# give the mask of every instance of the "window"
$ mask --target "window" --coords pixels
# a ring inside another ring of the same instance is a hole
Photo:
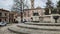
[[[6,22],[6,19],[5,20]]]
[[[0,16],[2,16],[2,13],[0,13]]]
[[[24,12],[24,16],[26,16],[26,12]]]
[[[33,13],[33,16],[39,16],[39,14],[37,13]]]
[[[7,16],[6,12],[5,15],[6,16]]]
[[[28,12],[28,17],[30,17],[29,10]]]
[[[0,19],[0,23],[2,20],[3,19]]]

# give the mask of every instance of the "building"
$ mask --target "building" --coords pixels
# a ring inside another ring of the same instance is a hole
[[[0,22],[4,22],[3,21],[8,23],[12,23],[16,22],[16,19],[18,16],[19,15],[18,12],[5,10],[6,9],[0,9]]]
[[[8,10],[0,9],[0,22],[6,21],[5,22],[9,23],[9,11]]]
[[[23,14],[23,18],[27,20],[28,21],[43,21],[43,11],[45,11],[41,8],[37,7],[38,8],[30,9],[25,9]]]
[[[12,23],[14,22],[14,15],[11,11],[9,14],[9,22]]]
[[[10,11],[2,9],[0,9],[0,22],[3,22],[4,21],[8,23],[14,23],[15,22],[17,17],[18,17],[18,13],[14,11]]]
[[[11,11],[9,14],[9,21],[10,23],[14,23],[18,20],[16,20],[19,14],[19,13],[15,11]]]
[[[54,19],[53,16],[57,16],[58,15],[59,16],[59,19],[57,21],[60,22],[60,15],[59,14],[56,14],[55,15],[51,13],[51,10],[49,9],[49,11],[47,12],[47,14],[49,13],[49,15],[47,15],[45,14],[46,11],[45,11],[45,9],[38,7],[37,8],[34,8],[34,0],[31,0],[31,9],[24,9],[24,11],[23,11],[23,22],[25,19],[26,21],[39,21],[39,22],[44,22],[44,23],[47,22],[47,23],[52,23],[53,22],[54,24],[55,21]],[[19,21],[21,21],[21,17],[22,15],[20,14],[20,17],[18,16],[19,18],[17,18]],[[19,19],[20,18],[20,19]]]
[[[23,16],[25,17],[22,17],[28,21],[41,21],[39,22],[43,21],[41,22],[53,23],[55,22],[55,19],[52,17],[57,16],[59,16],[59,19],[56,21],[60,22],[60,15],[58,14],[52,14],[51,10],[49,8],[49,11],[45,14],[46,10],[45,12],[45,9],[39,8],[40,7],[34,8],[34,0],[31,0],[31,9],[25,9],[24,11],[24,15]],[[45,15],[47,14],[49,13],[49,15]]]

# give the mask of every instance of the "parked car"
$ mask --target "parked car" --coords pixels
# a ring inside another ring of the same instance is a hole
[[[0,22],[0,26],[6,26],[8,24],[5,22]]]

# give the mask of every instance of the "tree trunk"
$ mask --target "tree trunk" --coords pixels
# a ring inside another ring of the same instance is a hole
[[[21,11],[21,24],[23,21],[23,13]]]

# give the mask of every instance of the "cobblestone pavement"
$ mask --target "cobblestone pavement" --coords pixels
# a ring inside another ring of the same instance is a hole
[[[0,34],[16,34],[18,33],[14,33],[8,30],[8,27],[10,26],[3,26],[5,27],[0,27]]]

